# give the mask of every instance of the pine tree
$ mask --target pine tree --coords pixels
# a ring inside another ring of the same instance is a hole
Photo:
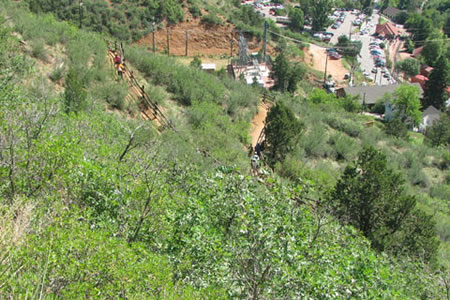
[[[266,119],[265,138],[266,136],[266,151],[269,165],[273,167],[278,162],[283,161],[288,153],[293,150],[294,147],[297,143],[302,132],[304,126],[302,122],[298,120],[290,108],[282,104],[276,104],[269,112]]]
[[[438,60],[434,69],[432,70],[428,80],[425,85],[425,91],[423,99],[423,106],[425,109],[429,106],[432,105],[438,109],[440,109],[445,106],[445,101],[449,98],[446,92],[446,88],[448,84],[449,76],[449,67],[447,59],[442,55]]]
[[[404,186],[404,179],[397,173],[388,167],[388,162],[384,154],[372,147],[365,147],[359,154],[358,160],[352,165],[347,166],[343,175],[339,180],[330,195],[330,200],[335,214],[341,221],[357,228],[371,241],[372,247],[380,251],[388,250],[396,254],[407,253],[416,256],[422,256],[428,261],[434,260],[438,245],[434,231],[434,223],[430,218],[416,208],[416,196],[406,194]],[[420,228],[424,230],[415,230]]]

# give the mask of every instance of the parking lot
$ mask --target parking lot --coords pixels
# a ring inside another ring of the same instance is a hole
[[[388,79],[389,72],[387,75],[381,71],[385,69],[381,67],[376,68],[375,64],[374,57],[371,53],[371,46],[381,53],[378,55],[381,61],[384,55],[384,50],[381,50],[374,45],[375,38],[372,36],[375,32],[379,19],[379,15],[375,11],[370,21],[361,22],[360,30],[358,30],[359,26],[354,26],[353,21],[357,20],[357,15],[347,12],[344,20],[340,26],[336,29],[331,26],[326,30],[334,34],[331,40],[331,43],[337,43],[339,36],[344,35],[350,36],[349,35],[352,30],[351,38],[353,41],[362,41],[362,48],[358,60],[362,72],[367,80],[374,82],[378,85],[385,85],[394,83],[394,79]]]

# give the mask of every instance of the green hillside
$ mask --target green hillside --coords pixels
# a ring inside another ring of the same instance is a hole
[[[289,85],[296,93],[271,92],[275,105],[267,119],[267,137],[280,142],[267,148],[267,164],[262,166],[260,176],[251,176],[247,149],[252,119],[261,103],[263,90],[231,79],[223,69],[209,75],[192,66],[183,66],[173,58],[147,52],[145,48],[125,43],[126,65],[171,122],[173,129],[160,127],[142,116],[142,104],[130,100],[132,89],[127,80],[120,81],[108,56],[108,33],[118,37],[108,22],[95,29],[101,20],[93,21],[83,30],[56,19],[75,20],[77,3],[67,2],[67,16],[61,14],[64,2],[29,0],[30,7],[15,1],[1,1],[0,7],[0,200],[0,295],[4,298],[76,299],[80,298],[163,299],[442,299],[448,298],[449,231],[449,153],[447,147],[433,148],[412,137],[397,138],[387,134],[383,123],[373,122],[373,127],[365,127],[374,118],[359,113],[360,109],[350,97],[340,101],[311,85],[303,64],[289,64]],[[115,14],[121,6],[149,8],[132,14],[139,20],[138,31],[127,29],[131,17],[118,17],[117,27],[129,33],[120,40],[136,39],[135,32],[145,32],[149,16],[168,18],[161,6],[171,12],[183,6],[176,1],[112,1],[109,5],[100,1],[83,1],[105,14]],[[186,1],[203,8],[204,1]],[[42,13],[53,10],[56,16]]]

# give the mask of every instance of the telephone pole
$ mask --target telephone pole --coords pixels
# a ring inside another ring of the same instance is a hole
[[[83,1],[81,0],[79,0],[79,27],[81,30],[82,26],[82,11]]]
[[[189,37],[187,29],[185,32],[185,38],[186,42],[185,49],[185,55],[187,58],[188,54],[188,41]]]
[[[233,33],[231,33],[230,42],[230,60],[232,60],[233,52]]]
[[[328,53],[326,53],[326,62],[325,67],[324,80],[324,84],[326,83],[327,73],[327,69],[328,57]]]
[[[169,27],[166,27],[167,44],[167,55],[170,56],[170,40],[169,31]]]
[[[152,45],[153,46],[152,49],[154,54],[156,49],[155,44],[155,22],[152,22]]]
[[[264,64],[267,60],[266,52],[267,40],[267,35],[268,23],[269,22],[265,21],[264,26]]]

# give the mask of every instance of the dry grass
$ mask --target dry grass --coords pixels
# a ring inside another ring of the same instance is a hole
[[[34,205],[28,202],[20,201],[22,200],[16,199],[11,206],[4,205],[0,205],[0,210],[2,213],[0,216],[0,249],[4,250],[10,247],[15,247],[20,245],[24,240],[26,235],[30,230],[33,219],[33,215]]]

